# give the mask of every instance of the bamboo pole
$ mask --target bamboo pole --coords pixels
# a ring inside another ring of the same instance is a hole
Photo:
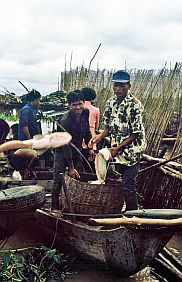
[[[175,226],[177,227],[182,226],[182,218],[172,219],[158,219],[142,218],[134,217],[128,218],[123,216],[122,218],[109,218],[103,219],[105,218],[99,219],[92,219],[94,218],[89,219],[88,223],[93,226],[109,226],[128,225],[135,225],[142,226],[146,225],[159,226],[164,226],[168,227]]]
[[[176,160],[182,158],[182,153],[178,155],[171,158],[167,160],[162,161],[158,163],[152,165],[146,168],[140,170],[139,173],[140,173],[155,167],[159,167],[168,163],[168,162]]]

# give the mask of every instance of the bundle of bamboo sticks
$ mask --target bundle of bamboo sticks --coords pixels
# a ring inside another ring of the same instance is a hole
[[[153,157],[157,157],[159,153],[161,142],[167,127],[174,115],[179,125],[175,144],[169,154],[170,157],[180,154],[182,150],[182,64],[177,62],[173,68],[167,69],[165,65],[161,70],[149,70],[145,69],[141,70],[128,70],[132,79],[132,84],[131,91],[135,96],[139,98],[144,106],[144,124],[146,132],[147,146],[146,153],[152,155]],[[72,90],[77,88],[79,89],[86,86],[94,88],[97,93],[97,96],[94,102],[100,109],[101,113],[100,126],[101,130],[103,126],[102,117],[106,102],[113,94],[112,81],[111,81],[114,70],[107,71],[98,69],[94,71],[89,68],[85,68],[83,65],[79,68],[67,70],[61,73],[60,85],[60,89],[67,93]]]

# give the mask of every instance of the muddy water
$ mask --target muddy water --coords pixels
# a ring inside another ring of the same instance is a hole
[[[127,278],[120,278],[115,276],[109,272],[95,266],[95,265],[80,261],[75,265],[76,273],[70,275],[64,280],[67,282],[94,282],[92,281],[99,282],[134,282],[138,281],[145,282],[154,282],[158,281],[150,272],[150,267],[146,268],[135,275]],[[49,242],[34,230],[28,226],[24,226],[18,230],[14,235],[10,237],[3,249],[3,250],[8,249],[26,248],[27,247],[39,246],[43,244],[49,247],[51,243]],[[175,235],[170,241],[168,247],[172,249],[177,255],[182,257],[182,242],[180,236]]]

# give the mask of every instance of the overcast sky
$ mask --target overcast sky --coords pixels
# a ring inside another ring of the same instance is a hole
[[[57,83],[60,72],[64,70],[65,66],[65,56],[66,60],[67,69],[70,69],[71,53],[72,55],[72,62],[71,67],[74,68],[83,64],[86,68],[100,43],[102,44],[96,56],[91,65],[91,69],[96,69],[98,65],[100,69],[123,69],[126,63],[127,68],[131,69],[135,68],[140,69],[157,69],[163,67],[166,61],[170,65],[182,61],[182,0],[176,0],[171,1],[161,0],[46,0],[0,0],[0,93],[4,90],[2,86],[6,87],[10,91],[20,95],[25,93],[24,88],[17,82],[20,80],[30,89],[35,88],[44,95],[57,90]]]

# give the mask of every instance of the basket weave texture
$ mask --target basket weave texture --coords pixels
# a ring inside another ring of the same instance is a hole
[[[164,167],[150,169],[150,172],[146,171],[139,173],[137,183],[139,193],[141,193],[143,197],[143,207],[146,209],[158,209],[162,208],[169,209],[182,209],[182,175],[179,171],[163,166]]]
[[[65,180],[69,196],[75,213],[86,214],[107,214],[120,213],[124,202],[123,198],[122,189],[122,183],[117,181],[111,180],[107,181],[107,184],[91,184],[87,182],[90,181],[96,180],[96,176],[92,174],[85,174],[87,173],[81,175],[81,178],[78,180],[72,178],[67,175],[65,176]],[[65,207],[64,210],[70,212],[66,203],[65,197],[63,192],[61,197],[62,205]]]
[[[42,187],[38,185],[32,185],[28,186],[25,186],[15,187],[7,189],[0,191],[0,212],[11,211],[15,212],[19,211],[23,211],[34,210],[42,206],[45,202],[45,189]]]

